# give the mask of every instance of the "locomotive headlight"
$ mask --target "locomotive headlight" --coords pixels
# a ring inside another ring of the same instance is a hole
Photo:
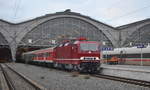
[[[99,57],[96,57],[96,60],[99,60]]]
[[[84,57],[80,57],[80,60],[84,60]]]

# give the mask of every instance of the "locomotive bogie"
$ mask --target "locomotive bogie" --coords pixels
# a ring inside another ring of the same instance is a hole
[[[81,63],[79,67],[80,71],[80,72],[84,72],[95,73],[99,71],[100,69],[100,65],[97,61],[97,63],[93,62],[95,63],[89,62],[83,62],[85,63]]]

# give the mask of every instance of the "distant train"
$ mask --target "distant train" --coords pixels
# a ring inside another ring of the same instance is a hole
[[[103,51],[103,56],[104,60],[103,61],[104,63],[113,64],[125,64],[140,65],[150,65],[150,46],[145,47],[147,48],[142,48],[142,51],[141,48],[133,47],[121,48],[117,48],[112,51]]]
[[[100,58],[101,54],[100,47],[101,46],[99,42],[93,41],[87,41],[86,38],[78,38],[78,39],[67,41],[66,41],[59,45],[55,47],[51,48],[49,48],[38,50],[33,51],[24,53],[23,54],[22,56],[24,61],[27,63],[28,62],[32,63],[36,63],[40,64],[49,65],[53,67],[63,69],[74,70],[82,72],[90,72],[95,73],[99,71],[100,69]]]

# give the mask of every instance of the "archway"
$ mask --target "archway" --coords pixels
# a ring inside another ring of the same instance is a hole
[[[0,47],[0,62],[6,62],[11,61],[12,57],[11,56],[11,52],[9,46],[3,46],[5,45],[1,46]]]
[[[150,24],[148,24],[140,28],[134,32],[132,32],[134,33],[130,35],[126,40],[124,44],[124,46],[130,46],[131,41],[132,42],[132,46],[135,46],[142,43],[142,44],[147,45],[148,45],[149,42],[150,44],[150,36],[149,38],[150,34]]]
[[[11,56],[11,51],[9,47],[8,43],[4,36],[0,33],[0,62],[6,62],[11,61],[12,57]]]
[[[45,45],[50,46],[52,45],[51,41],[54,40],[57,42],[59,42],[60,38],[62,39],[63,38],[81,37],[85,37],[89,39],[87,40],[97,41],[101,42],[102,40],[106,42],[108,46],[109,46],[113,47],[112,43],[108,38],[103,32],[93,25],[89,23],[88,22],[78,18],[68,17],[61,17],[57,18],[51,19],[43,23],[42,23],[34,28],[24,36],[24,37],[19,44],[21,45],[26,44],[24,45],[29,45],[33,46],[37,45],[41,46]],[[33,43],[29,43],[30,40]]]

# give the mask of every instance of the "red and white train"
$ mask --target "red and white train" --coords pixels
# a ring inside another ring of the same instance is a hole
[[[67,69],[72,70],[76,70],[82,72],[98,72],[100,69],[100,57],[101,55],[100,50],[100,46],[101,46],[99,42],[93,41],[88,41],[84,38],[79,38],[79,39],[67,41],[55,47],[51,48],[49,48],[38,50],[33,51],[24,53],[23,54],[22,56],[25,61],[25,62],[38,63],[43,64],[50,65],[56,68]]]
[[[117,48],[112,51],[103,51],[103,57],[105,62],[111,64],[124,64],[139,65],[150,65],[150,46],[148,46],[146,47],[141,49],[141,48],[134,47],[118,48]]]

